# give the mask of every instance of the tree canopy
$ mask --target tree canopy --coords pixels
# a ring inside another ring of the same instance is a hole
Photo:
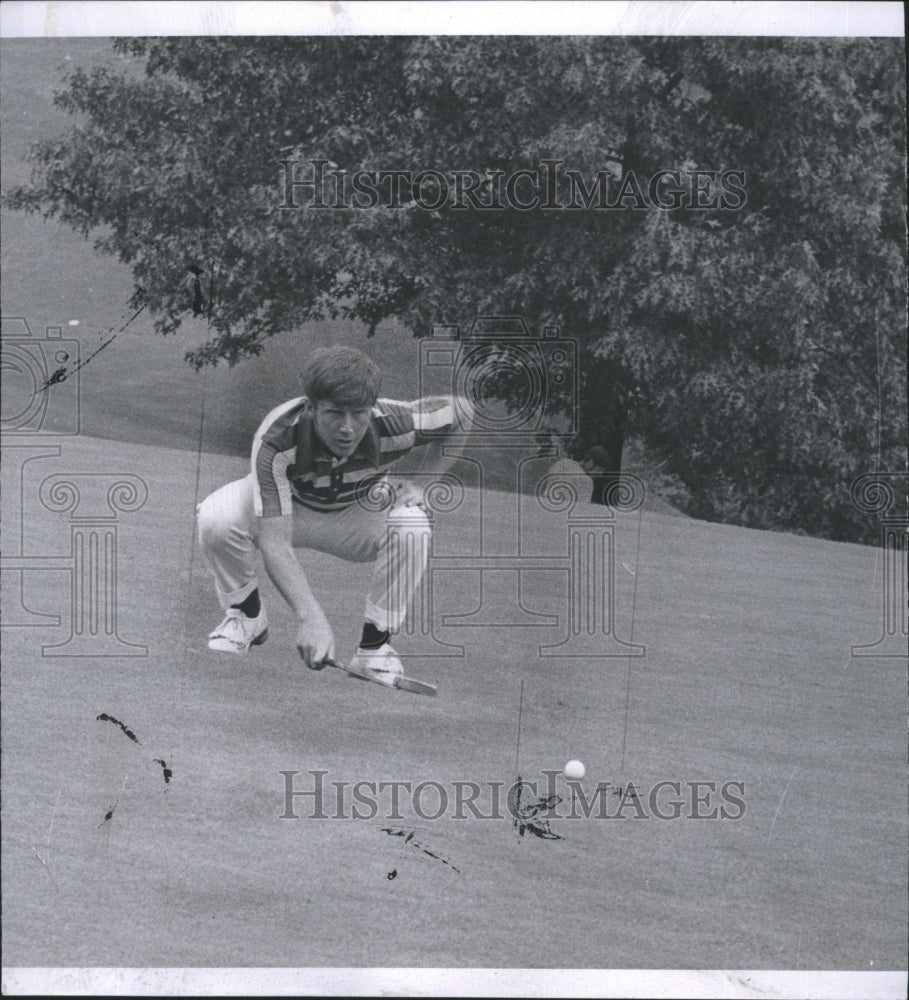
[[[317,318],[346,316],[373,330],[384,317],[398,316],[418,337],[428,333],[432,322],[469,321],[474,315],[521,314],[533,325],[556,323],[583,348],[580,430],[570,446],[583,459],[619,424],[636,430],[691,492],[691,514],[740,524],[876,542],[877,528],[851,504],[849,486],[860,473],[906,468],[906,279],[904,53],[901,39],[474,37],[120,39],[114,45],[144,66],[143,73],[75,70],[56,100],[75,120],[67,134],[38,144],[31,185],[11,192],[8,203],[54,217],[96,239],[96,247],[133,268],[135,308],[146,304],[160,333],[173,333],[192,310],[209,312],[212,338],[188,360],[196,367],[226,359],[231,365],[259,352],[269,336]],[[369,204],[370,172],[425,173],[419,189],[406,179],[370,182],[379,199],[374,207],[354,207],[353,174],[361,172],[360,204]],[[449,198],[433,208],[442,177],[462,172],[460,205],[453,179]],[[324,203],[318,209],[302,180],[324,171]],[[478,208],[524,169],[500,208]]]

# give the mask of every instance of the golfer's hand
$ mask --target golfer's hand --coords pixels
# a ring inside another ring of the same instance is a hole
[[[334,639],[331,627],[326,618],[322,615],[300,623],[296,637],[296,646],[301,657],[309,669],[320,670],[325,666],[326,659],[334,659]]]

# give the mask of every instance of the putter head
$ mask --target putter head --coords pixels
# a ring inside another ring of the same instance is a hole
[[[400,676],[395,678],[394,686],[398,689],[429,696],[435,696],[437,692],[437,686],[426,682],[404,676]]]

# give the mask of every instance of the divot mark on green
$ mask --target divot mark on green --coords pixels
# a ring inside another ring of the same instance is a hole
[[[141,744],[134,732],[127,727],[124,723],[106,713],[101,713],[96,717],[96,721],[108,721],[118,726],[130,740],[141,746]]]
[[[460,870],[452,864],[450,860],[445,858],[440,854],[436,854],[418,841],[415,839],[414,831],[399,827],[388,827],[381,828],[383,832],[391,836],[402,837],[405,844],[409,844],[413,848],[419,852],[439,861],[444,865],[450,868],[459,875],[461,874]],[[395,868],[393,877],[392,872],[387,876],[390,880],[398,874]]]

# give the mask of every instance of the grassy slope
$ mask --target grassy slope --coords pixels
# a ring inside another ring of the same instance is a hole
[[[189,549],[196,460],[187,452],[83,439],[67,443],[63,457],[31,465],[24,496],[56,469],[135,471],[151,484],[147,506],[120,519],[120,634],[150,647],[147,659],[89,660],[42,658],[38,644],[60,641],[55,629],[11,629],[4,631],[4,956],[8,964],[506,966],[620,968],[899,968],[905,960],[904,826],[907,809],[903,742],[905,665],[897,660],[852,660],[849,646],[879,635],[874,550],[699,523],[647,512],[618,519],[618,634],[647,644],[645,659],[541,660],[536,649],[562,629],[442,629],[445,640],[465,643],[464,658],[421,662],[416,671],[442,684],[437,700],[421,699],[302,669],[293,650],[290,616],[266,583],[273,637],[245,661],[211,655],[203,637],[218,615],[205,572]],[[517,840],[506,822],[441,820],[421,824],[424,843],[460,868],[460,876],[381,833],[381,816],[374,821],[281,820],[281,769],[327,769],[331,780],[512,780],[520,682],[525,684],[520,766],[526,777],[576,756],[588,763],[587,792],[597,781],[744,780],[748,812],[740,822],[556,820],[562,841]],[[306,563],[345,649],[354,640],[365,582],[354,567],[315,554]],[[28,552],[67,551],[66,516],[30,508],[25,531]],[[30,574],[25,595],[32,608],[68,614],[68,578],[60,571]],[[439,520],[437,553],[465,551],[479,512],[472,492],[461,509]],[[526,580],[525,605],[564,617],[564,578],[539,573]],[[437,587],[438,614],[466,612],[476,603],[477,578],[457,573]],[[243,470],[241,460],[204,455],[200,469],[200,494]],[[514,517],[514,497],[487,495],[484,523],[500,533]],[[532,538],[559,552],[564,524],[537,525]],[[141,748],[96,716],[104,711],[126,722],[142,741]],[[153,756],[165,759],[175,773],[166,791]],[[4,483],[7,522],[14,492]],[[120,796],[114,819],[101,821]]]
[[[849,646],[879,635],[876,551],[669,518],[651,512],[619,522],[619,571],[619,634],[648,644],[645,660],[541,661],[536,647],[552,637],[530,629],[450,630],[466,647],[464,659],[421,664],[419,671],[443,684],[434,703],[299,669],[287,614],[268,589],[275,636],[247,662],[215,660],[204,651],[204,634],[217,617],[207,580],[190,543],[199,446],[199,496],[244,468],[238,453],[265,409],[294,393],[291,341],[254,364],[206,376],[206,421],[199,442],[200,379],[181,364],[182,353],[202,329],[165,343],[139,321],[83,371],[83,428],[89,434],[152,444],[116,444],[88,438],[65,442],[63,457],[30,466],[25,496],[51,471],[133,471],[151,484],[147,508],[121,518],[120,633],[150,647],[147,659],[92,660],[42,658],[39,645],[60,640],[52,629],[4,629],[4,931],[8,964],[202,964],[793,968],[893,968],[905,963],[905,831],[904,663],[849,658]],[[525,685],[521,767],[525,774],[580,756],[588,765],[589,781],[744,780],[749,812],[737,823],[598,821],[559,824],[563,842],[516,842],[507,824],[441,821],[425,832],[426,843],[453,858],[463,875],[404,851],[369,822],[279,821],[282,768],[327,767],[337,779],[511,780],[520,681]],[[3,213],[3,314],[26,316],[36,330],[76,318],[85,351],[122,315],[128,275],[56,225]],[[21,181],[23,143],[63,124],[47,101],[63,54],[87,61],[109,58],[103,41],[3,42],[3,184]],[[317,556],[307,564],[345,645],[356,633],[363,584],[354,569]],[[70,542],[66,517],[45,512],[31,500],[24,521],[26,552],[65,553]],[[389,394],[412,392],[415,353],[408,337],[373,342],[390,371]],[[68,615],[69,579],[60,571],[30,574],[26,597],[35,609]],[[529,606],[564,617],[563,578],[541,573],[526,581]],[[439,609],[467,613],[476,597],[476,577],[455,574],[440,582]],[[474,498],[438,527],[439,544],[460,545],[476,528]],[[492,535],[511,526],[514,501],[493,494],[485,511]],[[307,328],[305,344],[361,335],[359,331],[328,325]],[[102,710],[127,721],[143,741],[141,749],[95,716]],[[153,755],[167,759],[175,774],[166,794]],[[3,497],[7,526],[18,490],[5,479]],[[119,794],[114,822],[98,825]]]

